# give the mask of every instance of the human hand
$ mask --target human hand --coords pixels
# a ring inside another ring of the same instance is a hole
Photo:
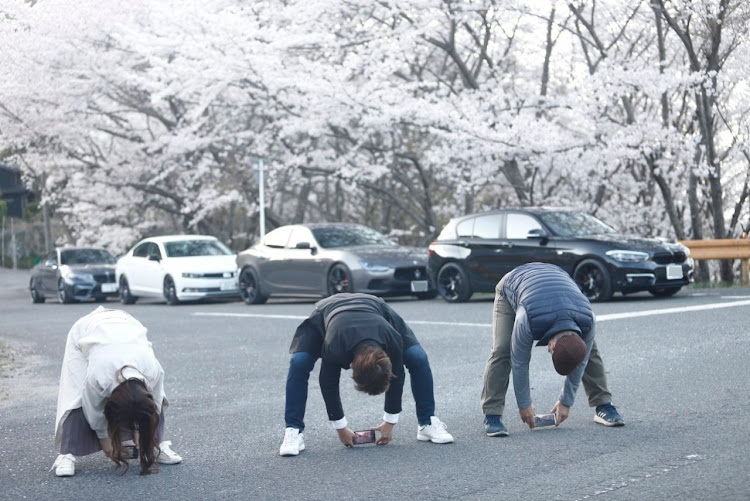
[[[558,401],[555,406],[549,411],[556,414],[556,420],[555,427],[559,426],[569,415],[570,407],[565,405]]]
[[[386,445],[391,442],[392,438],[393,430],[395,425],[384,421],[378,426],[372,429],[380,433],[380,436],[376,442],[376,445]]]
[[[522,421],[528,425],[530,429],[534,429],[535,425],[535,422],[534,418],[535,414],[533,406],[526,407],[528,408],[519,409],[519,411]]]
[[[111,459],[112,458],[113,450],[112,443],[111,439],[108,437],[103,439],[99,439],[100,445],[104,453],[107,457]]]
[[[336,430],[340,441],[344,445],[349,448],[353,447],[353,442],[354,434],[352,430],[347,427],[340,429]]]

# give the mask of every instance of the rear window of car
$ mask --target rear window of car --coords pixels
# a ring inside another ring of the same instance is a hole
[[[489,214],[468,218],[458,221],[452,220],[446,225],[438,236],[438,240],[450,240],[456,238],[498,239],[500,235],[500,231],[502,219],[502,214]]]
[[[279,248],[284,248],[286,245],[289,238],[292,227],[288,226],[284,226],[273,230],[265,235],[262,240],[262,244],[268,247]]]
[[[190,257],[201,256],[224,255],[231,255],[232,253],[226,246],[217,240],[202,240],[187,240],[167,242],[164,245],[167,257]]]
[[[458,238],[467,237],[471,237],[473,234],[473,229],[475,218],[471,218],[462,221],[456,224],[456,234]]]
[[[473,231],[473,235],[475,238],[488,239],[499,239],[502,216],[498,214],[493,214],[491,215],[479,216],[475,218]]]

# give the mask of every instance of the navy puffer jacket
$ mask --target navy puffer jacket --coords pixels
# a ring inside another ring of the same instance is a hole
[[[561,331],[570,330],[585,335],[593,328],[594,318],[590,303],[567,273],[558,266],[545,263],[528,263],[515,268],[505,276],[502,288],[503,297],[506,298],[516,312],[521,305],[525,309],[533,337],[537,342],[537,346],[547,345],[550,338]]]

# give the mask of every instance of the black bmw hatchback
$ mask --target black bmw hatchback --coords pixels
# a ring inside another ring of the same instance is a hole
[[[693,261],[690,257],[688,248],[677,242],[618,234],[614,229],[595,217],[583,212],[569,209],[527,207],[520,209],[501,209],[454,218],[443,229],[437,238],[429,247],[428,272],[440,295],[448,302],[463,302],[469,300],[474,292],[493,292],[500,278],[515,267],[528,262],[545,262],[558,265],[571,275],[585,295],[593,302],[607,301],[617,292],[624,294],[647,291],[656,296],[671,296],[693,281]]]

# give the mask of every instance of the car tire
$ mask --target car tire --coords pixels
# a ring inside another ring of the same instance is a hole
[[[581,291],[591,302],[601,302],[609,300],[613,294],[610,275],[602,263],[594,259],[586,259],[577,265],[573,274],[573,278]]]
[[[416,298],[420,300],[427,300],[434,299],[438,294],[437,290],[432,290],[434,291],[431,291],[420,293],[415,294]]]
[[[29,286],[31,298],[33,303],[38,304],[44,303],[46,299],[44,295],[40,293],[33,279],[32,279]]]
[[[176,293],[176,289],[174,281],[171,276],[167,276],[164,280],[163,285],[163,294],[166,300],[167,304],[172,305],[176,305],[180,303]]]
[[[134,304],[138,298],[132,294],[129,285],[128,281],[124,275],[120,277],[119,284],[119,289],[120,301],[124,304]]]
[[[60,303],[65,304],[70,304],[75,302],[72,293],[71,288],[65,283],[63,279],[58,279],[58,296]]]
[[[347,267],[340,263],[332,266],[329,271],[327,277],[327,291],[329,296],[330,296],[340,293],[349,293],[353,292],[351,273],[349,271]]]
[[[669,297],[674,295],[682,289],[682,285],[678,287],[665,287],[655,288],[649,289],[649,293],[657,297]]]
[[[473,294],[468,275],[461,265],[451,262],[442,265],[437,275],[437,289],[439,294],[445,301],[452,302],[465,302],[469,300]]]
[[[263,294],[260,289],[258,277],[256,273],[252,268],[246,267],[241,270],[239,277],[239,294],[242,300],[248,305],[259,304],[263,304],[268,300],[268,296]]]

